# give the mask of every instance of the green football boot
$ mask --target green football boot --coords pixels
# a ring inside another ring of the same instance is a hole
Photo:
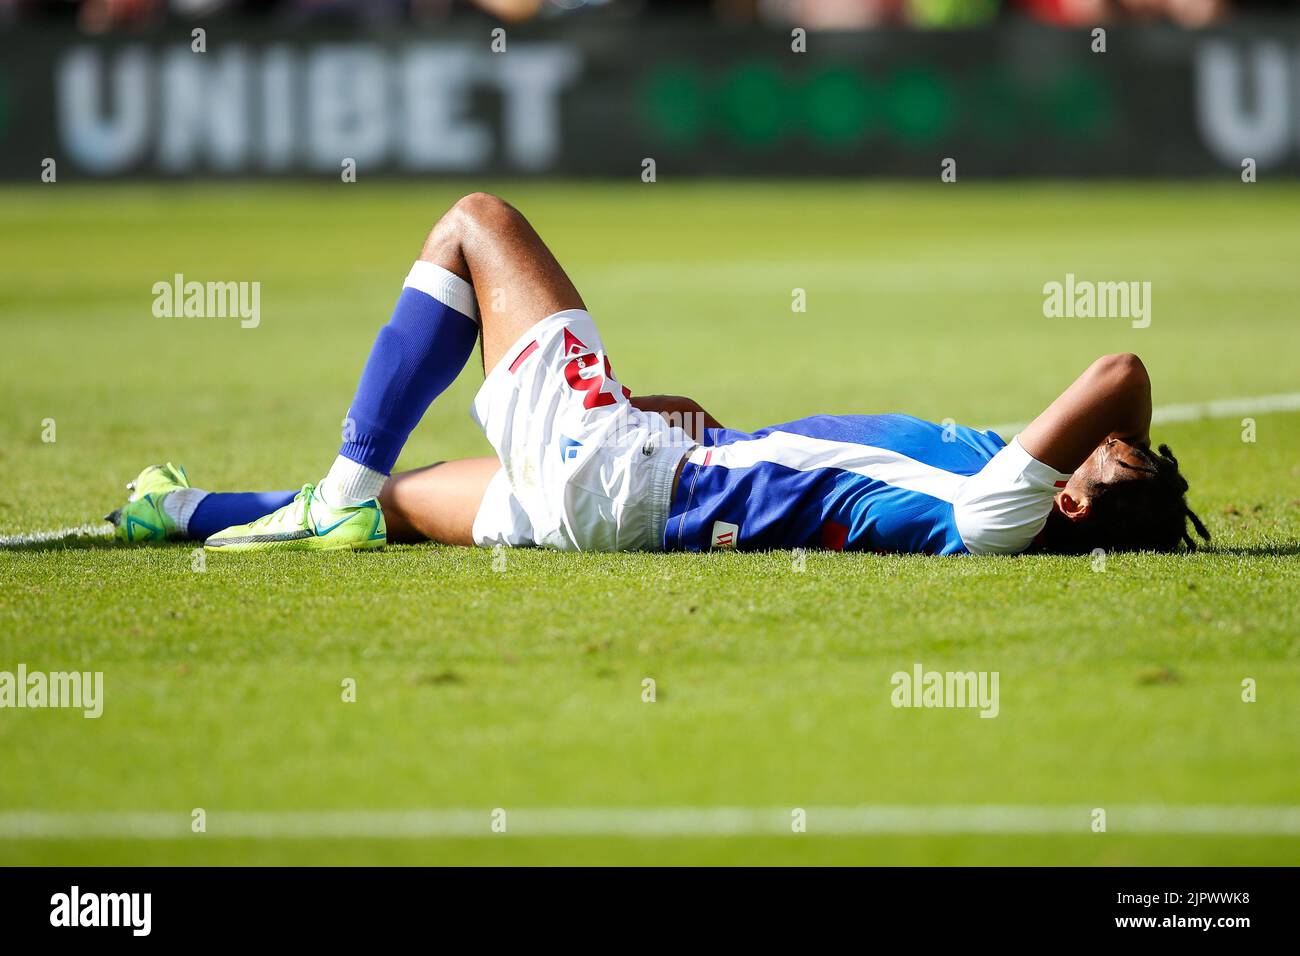
[[[357,550],[383,547],[386,543],[386,527],[378,501],[373,498],[355,507],[335,508],[315,496],[315,487],[308,483],[291,502],[272,513],[247,524],[233,526],[209,536],[204,543],[205,550],[235,552],[301,550]]]
[[[191,487],[188,477],[183,467],[169,463],[148,466],[127,487],[129,496],[126,504],[106,515],[104,519],[115,525],[117,539],[130,543],[156,542],[180,536],[175,523],[163,507],[163,499],[173,491]]]

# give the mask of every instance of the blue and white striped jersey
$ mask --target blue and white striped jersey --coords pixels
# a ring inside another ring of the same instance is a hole
[[[1070,477],[1032,458],[1015,439],[1008,446],[998,435],[956,425],[942,425],[899,414],[839,416],[819,415],[746,433],[728,429],[709,429],[683,466],[664,535],[665,550],[820,548],[939,554],[1017,553],[1029,547],[1046,522],[1056,492]]]

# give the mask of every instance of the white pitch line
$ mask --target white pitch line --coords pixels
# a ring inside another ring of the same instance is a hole
[[[504,833],[492,828],[499,815],[486,809],[277,812],[208,812],[205,833],[192,833],[190,812],[90,812],[0,811],[0,840],[90,839],[169,840],[180,839],[396,839],[532,837],[716,838],[793,835],[794,808],[576,808],[506,809]],[[955,805],[939,806],[808,807],[804,810],[807,836],[1092,834],[1093,808],[1084,806]],[[1300,806],[1116,806],[1106,808],[1106,832],[1118,834],[1185,834],[1251,836],[1300,836]]]
[[[1159,406],[1153,409],[1152,425],[1220,418],[1230,418],[1238,415],[1261,414],[1276,412],[1300,411],[1300,392],[1223,399],[1200,403],[1188,403]],[[1005,435],[1022,431],[1029,422],[1017,422],[987,426],[983,429]]]
[[[0,547],[11,547],[85,538],[110,537],[113,533],[113,527],[105,522],[96,522],[73,527],[45,531],[21,533],[10,535],[0,535]]]

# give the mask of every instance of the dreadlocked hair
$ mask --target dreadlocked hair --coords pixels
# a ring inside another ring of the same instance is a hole
[[[1132,551],[1143,550],[1174,552],[1184,543],[1190,551],[1198,547],[1187,526],[1189,520],[1196,535],[1208,542],[1211,536],[1199,518],[1186,504],[1185,496],[1188,486],[1168,445],[1161,444],[1156,453],[1142,446],[1133,446],[1143,463],[1137,466],[1121,460],[1119,465],[1141,474],[1118,481],[1094,484],[1089,488],[1090,514],[1082,521],[1071,521],[1054,510],[1049,517],[1045,532],[1044,545],[1047,550],[1066,553],[1087,553],[1099,548],[1110,551]]]

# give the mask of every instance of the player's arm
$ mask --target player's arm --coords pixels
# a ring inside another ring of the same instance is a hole
[[[670,424],[679,426],[696,441],[703,437],[703,428],[723,428],[720,422],[709,413],[695,400],[683,396],[661,395],[632,397],[630,401],[637,408],[643,411],[660,413]]]
[[[1064,473],[1074,472],[1100,443],[1112,436],[1142,446],[1148,445],[1152,410],[1151,383],[1143,362],[1131,352],[1103,356],[1095,361],[1019,435],[1020,445],[1034,458]]]

